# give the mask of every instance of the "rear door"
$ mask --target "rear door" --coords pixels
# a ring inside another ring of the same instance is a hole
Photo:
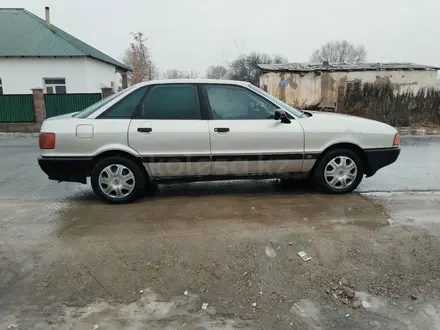
[[[128,132],[129,145],[139,153],[147,165],[152,176],[157,177],[204,176],[210,174],[210,149],[208,121],[202,119],[196,84],[159,84],[150,86],[144,99],[139,109],[139,114],[131,121]]]
[[[211,156],[212,161],[211,174],[215,175],[252,174],[268,174],[300,172],[302,167],[304,147],[304,136],[302,126],[293,117],[290,124],[286,124],[274,119],[275,111],[278,107],[271,102],[244,86],[223,84],[205,84],[204,90],[211,116],[209,127],[211,142]]]

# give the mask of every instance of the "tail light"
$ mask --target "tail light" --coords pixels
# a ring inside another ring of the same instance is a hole
[[[394,138],[393,145],[394,146],[399,146],[400,144],[400,134],[398,133],[397,132]]]
[[[55,134],[53,133],[40,133],[39,138],[39,143],[40,149],[54,149],[55,147]]]

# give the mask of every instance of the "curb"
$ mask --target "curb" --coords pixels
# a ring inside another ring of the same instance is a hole
[[[403,127],[399,127],[395,129],[397,129],[399,133],[403,136],[407,135],[418,136],[424,136],[428,135],[431,136],[440,135],[440,128],[415,128]]]

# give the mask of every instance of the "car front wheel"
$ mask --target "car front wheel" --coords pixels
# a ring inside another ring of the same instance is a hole
[[[123,157],[110,157],[101,161],[96,165],[91,174],[91,184],[93,189],[96,194],[106,201],[114,204],[127,203],[134,201],[144,189],[145,185],[145,176],[137,164],[131,160]]]
[[[364,174],[364,166],[360,158],[356,152],[348,149],[335,149],[324,155],[319,161],[314,174],[318,185],[323,191],[338,194],[342,194],[351,192],[359,186]]]

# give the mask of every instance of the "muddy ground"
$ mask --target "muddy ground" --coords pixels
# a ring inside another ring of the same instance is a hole
[[[157,195],[131,205],[109,206],[96,199],[88,187],[73,184],[57,184],[46,180],[35,163],[36,151],[34,139],[8,139],[0,141],[0,176],[0,329],[334,329],[440,329],[440,221],[440,178],[437,171],[439,139],[407,138],[404,142],[402,157],[398,163],[365,180],[358,193],[342,196],[322,195],[302,184],[292,189],[270,180],[161,186]],[[296,254],[304,250],[312,259],[305,262]]]

